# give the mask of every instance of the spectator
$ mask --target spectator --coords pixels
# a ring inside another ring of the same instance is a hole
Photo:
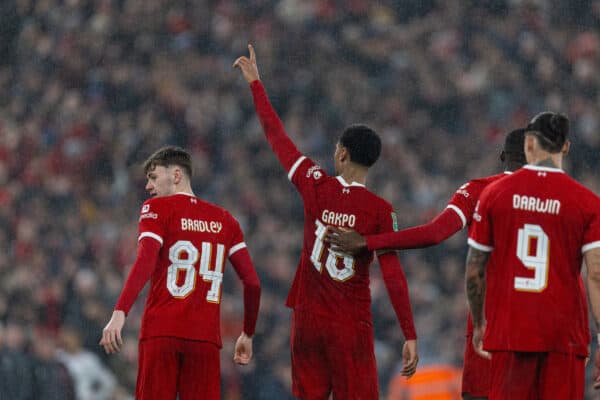
[[[100,352],[96,337],[86,337],[106,321],[95,319],[112,308],[136,250],[135,213],[146,194],[128,187],[142,187],[138,162],[158,145],[169,143],[189,148],[197,162],[193,187],[199,196],[223,205],[240,219],[263,285],[263,296],[274,304],[261,310],[256,337],[268,331],[288,336],[288,311],[282,308],[291,277],[286,275],[298,257],[303,215],[296,195],[265,146],[258,123],[229,66],[249,41],[261,42],[261,66],[268,79],[268,92],[288,131],[300,149],[331,170],[329,150],[335,138],[325,134],[351,119],[372,125],[382,136],[384,152],[369,178],[371,187],[396,207],[401,227],[418,225],[430,220],[467,176],[492,174],[500,167],[495,156],[503,133],[528,122],[528,116],[545,109],[567,110],[573,123],[573,153],[565,167],[568,173],[599,194],[598,167],[600,112],[598,104],[600,55],[597,48],[600,7],[599,0],[542,2],[520,1],[365,1],[233,0],[225,2],[110,1],[3,0],[0,20],[11,14],[9,24],[0,23],[1,51],[8,48],[10,56],[0,58],[0,185],[0,321],[20,321],[28,331],[40,326],[56,330],[64,323],[91,327],[80,330],[90,351]],[[413,250],[403,253],[422,356],[460,366],[464,349],[463,315],[467,312],[463,283],[464,233],[426,251]],[[380,274],[371,275],[376,341],[397,343],[399,334]],[[110,364],[122,386],[133,393],[132,373],[137,363],[134,341],[130,340],[131,356]],[[258,364],[289,366],[288,342],[276,339],[272,351],[255,353]],[[252,398],[246,382],[276,379],[277,372],[254,370],[242,379],[242,399]],[[93,271],[97,286],[81,287],[74,307],[74,280],[80,270]],[[133,307],[125,334],[134,339],[140,323],[141,307]],[[233,300],[229,307],[239,320],[243,304]],[[380,367],[382,389],[393,370]],[[30,358],[33,349],[26,346],[19,353]],[[393,348],[389,358],[400,360],[399,350]],[[233,344],[239,332],[222,338]]]
[[[107,400],[112,399],[116,384],[116,379],[112,372],[104,365],[96,354],[86,349],[82,345],[79,329],[67,325],[62,327],[60,334],[61,348],[58,352],[57,357],[59,361],[65,365],[73,381],[75,390],[75,400]]]

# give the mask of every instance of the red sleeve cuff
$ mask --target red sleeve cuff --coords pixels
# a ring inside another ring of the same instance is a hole
[[[247,248],[243,248],[235,252],[230,258],[231,263],[242,282],[244,289],[244,325],[243,330],[248,336],[252,336],[255,332],[260,302],[260,295],[261,291],[259,279]]]

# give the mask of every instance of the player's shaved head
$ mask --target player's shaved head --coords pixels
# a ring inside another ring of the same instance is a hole
[[[504,147],[500,156],[501,161],[505,162],[510,162],[519,163],[523,165],[526,163],[526,159],[524,149],[524,145],[525,129],[515,129],[507,134],[505,140]]]
[[[569,129],[569,118],[562,114],[551,112],[543,112],[538,114],[531,120],[526,129],[526,134],[535,134],[542,148],[550,153],[557,153],[561,152],[565,143],[568,139]]]

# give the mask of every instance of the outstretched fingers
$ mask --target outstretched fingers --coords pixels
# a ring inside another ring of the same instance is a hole
[[[252,45],[250,44],[248,44],[248,48],[250,57],[250,61],[251,61],[255,63],[256,61],[256,57],[254,49]]]
[[[243,56],[240,57],[234,61],[233,66],[234,67],[240,67],[244,65],[244,64],[248,64],[250,61],[247,57]]]

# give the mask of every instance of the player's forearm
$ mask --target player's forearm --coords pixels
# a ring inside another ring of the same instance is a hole
[[[378,256],[378,258],[381,268],[384,281],[393,307],[404,334],[406,340],[412,340],[417,338],[410,301],[407,281],[396,253],[385,253]]]
[[[282,122],[272,106],[269,100],[261,80],[256,80],[250,84],[252,92],[256,110],[258,116],[264,131],[265,135],[271,146],[274,152],[283,166],[288,171],[301,155],[301,154],[295,145],[291,140],[286,133]]]
[[[230,258],[231,263],[243,284],[244,298],[244,325],[243,330],[249,337],[254,334],[259,311],[261,290],[259,279],[247,248],[243,248],[234,253]]]
[[[133,266],[128,276],[123,289],[115,306],[115,310],[121,310],[127,315],[136,299],[146,283],[150,278],[157,260],[161,245],[155,240],[151,238],[144,238],[139,241],[137,255]]]
[[[485,289],[486,285],[485,278],[485,270],[487,263],[489,253],[478,250],[470,246],[467,257],[466,268],[466,288],[468,300],[474,326],[481,327],[484,323],[484,311]]]
[[[596,332],[600,333],[600,249],[593,249],[586,252],[584,257],[588,272],[587,277],[588,291],[592,313],[596,327]]]
[[[431,246],[439,243],[445,240],[462,228],[462,222],[456,213],[450,209],[446,209],[432,221],[426,224],[406,229],[396,232],[391,232],[374,235],[370,235],[366,237],[367,246],[368,250],[395,249],[399,250],[404,249],[421,248]]]

